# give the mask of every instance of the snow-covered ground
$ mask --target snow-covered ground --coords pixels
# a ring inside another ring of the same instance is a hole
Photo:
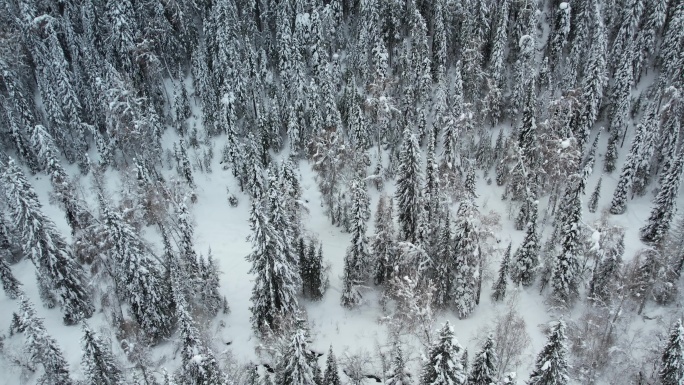
[[[220,357],[230,357],[238,363],[262,362],[264,358],[258,355],[259,340],[254,336],[251,328],[249,308],[253,277],[248,273],[250,265],[244,258],[252,250],[247,238],[251,230],[248,224],[249,198],[240,192],[230,172],[222,170],[216,156],[211,174],[195,173],[198,201],[190,208],[194,217],[196,250],[205,254],[209,248],[221,266],[221,293],[227,297],[231,312],[220,316],[204,328]],[[325,353],[331,344],[341,363],[355,354],[377,360],[378,352],[386,353],[390,346],[387,325],[380,321],[384,314],[379,303],[379,290],[370,287],[365,293],[362,305],[355,310],[347,310],[340,305],[344,253],[350,241],[349,235],[332,225],[324,214],[320,196],[310,164],[302,160],[298,166],[308,211],[303,220],[306,231],[319,238],[323,246],[324,261],[330,266],[330,287],[320,302],[301,301],[307,311],[313,338],[313,349]],[[494,247],[499,250],[487,268],[480,304],[468,319],[461,320],[451,311],[437,313],[433,331],[448,319],[454,326],[457,340],[473,354],[477,351],[483,338],[492,328],[496,317],[506,312],[510,303],[495,303],[490,300],[492,280],[496,275],[500,256],[510,239],[514,251],[525,233],[514,230],[513,223],[507,216],[507,203],[501,200],[502,189],[493,184],[487,185],[478,172],[478,206],[482,212],[494,211],[502,214],[502,224]],[[509,297],[517,297],[513,305],[525,321],[530,340],[519,366],[508,369],[518,371],[518,378],[526,378],[537,354],[546,340],[545,329],[550,322],[559,318],[570,319],[581,314],[584,303],[580,303],[570,313],[564,314],[551,310],[536,285],[528,289],[509,287]],[[38,315],[44,318],[46,327],[64,352],[75,378],[83,378],[80,370],[82,330],[77,326],[64,327],[60,310],[37,307]],[[650,212],[652,194],[630,201],[627,212],[619,216],[608,215],[608,221],[626,228],[625,260],[629,260],[643,246],[637,233]],[[21,338],[6,338],[1,370],[0,384],[33,384],[37,375],[23,371],[12,363],[13,355],[21,352]],[[35,175],[31,180],[43,204],[43,211],[55,221],[62,234],[68,237],[70,232],[61,209],[49,202],[50,181],[43,175]],[[631,316],[632,331],[666,326],[674,316],[681,316],[681,309],[666,310],[650,304],[645,311],[652,317],[646,318]],[[36,305],[41,303],[36,290],[34,267],[27,259],[11,267],[24,286],[28,296]],[[155,366],[172,370],[177,367],[177,344],[173,339],[154,348],[151,356]],[[599,210],[593,214],[584,209],[584,222],[591,226],[604,212],[610,202],[618,174],[604,176]],[[401,340],[413,348],[405,352],[413,370],[417,375],[425,349],[416,338],[405,336]],[[0,324],[5,331],[19,304],[0,294]],[[105,314],[98,312],[87,322],[91,327],[114,340],[108,328]],[[600,175],[601,155],[588,184],[588,190],[592,191]],[[238,206],[233,208],[227,202],[227,188],[240,199]],[[371,208],[375,208],[380,192],[370,187]],[[160,252],[159,237],[155,230],[147,229],[147,239],[156,241]],[[107,179],[114,192],[117,181],[116,175],[108,175]],[[89,176],[80,181],[84,191],[89,192]],[[175,137],[168,131],[164,142],[170,147]],[[122,351],[113,343],[114,350],[124,363]],[[220,153],[221,140],[215,142],[214,153]],[[392,185],[386,185],[384,193],[392,194]],[[539,213],[544,213],[546,202],[542,201]],[[165,168],[167,176],[172,177],[175,172]],[[551,229],[548,224],[543,228],[545,236]],[[324,364],[325,356],[319,362]]]

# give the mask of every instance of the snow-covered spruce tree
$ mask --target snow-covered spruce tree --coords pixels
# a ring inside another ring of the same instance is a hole
[[[535,366],[526,385],[564,385],[569,384],[568,367],[568,362],[565,329],[566,327],[564,321],[558,321],[551,329],[546,345],[538,355],[535,362]]]
[[[433,13],[432,15],[433,25],[432,29],[433,33],[432,44],[432,48],[431,69],[433,81],[437,81],[441,77],[443,72],[447,65],[447,58],[448,54],[447,49],[447,30],[445,25],[444,2],[440,0],[434,3],[432,9]]]
[[[673,165],[671,166],[663,180],[660,190],[654,200],[654,206],[645,226],[640,229],[640,238],[645,242],[658,244],[664,239],[668,232],[674,215],[676,202],[677,197],[681,180],[682,169],[684,164],[684,152],[677,157]]]
[[[439,384],[460,385],[466,384],[467,376],[461,361],[463,349],[455,338],[453,329],[448,320],[440,330],[438,338],[431,346],[428,353],[428,361],[424,364],[421,376],[421,385],[435,385]]]
[[[499,269],[497,280],[493,286],[492,299],[495,301],[501,301],[505,298],[506,294],[507,280],[511,255],[512,242],[510,242],[504,253]]]
[[[194,188],[195,186],[194,180],[192,172],[192,167],[188,156],[187,149],[185,142],[182,138],[179,143],[177,156],[178,160],[178,174],[184,178],[190,188]]]
[[[408,125],[404,130],[399,161],[399,168],[396,183],[396,198],[398,210],[398,220],[400,229],[399,234],[399,239],[413,243],[416,243],[418,239],[418,228],[421,206],[421,189],[422,181],[420,155],[420,151],[417,138]]]
[[[25,255],[29,255],[37,270],[39,281],[47,291],[43,291],[41,297],[44,301],[54,297],[63,308],[65,324],[73,324],[84,318],[89,318],[94,312],[91,295],[86,285],[86,279],[84,271],[73,258],[71,250],[51,220],[42,213],[41,206],[36,193],[25,177],[23,172],[10,157],[6,163],[6,167],[1,176],[5,197],[18,233],[21,239]]]
[[[21,284],[13,275],[5,257],[4,252],[0,252],[0,281],[2,281],[3,289],[8,298],[12,299],[16,299],[20,297],[22,293],[21,288]]]
[[[681,93],[671,88],[673,94],[669,102],[661,109],[660,116],[662,124],[662,140],[659,141],[656,155],[653,160],[656,166],[660,169],[658,183],[662,186],[665,182],[668,172],[677,158],[676,154],[679,148],[681,123],[680,115],[684,106],[682,102]]]
[[[535,84],[534,80],[531,80],[524,95],[520,95],[525,98],[522,113],[521,126],[518,132],[518,145],[521,151],[527,168],[529,173],[536,174],[539,142],[538,141],[536,115],[536,110],[537,100]]]
[[[474,217],[476,210],[474,203],[467,200],[461,202],[456,219],[454,239],[454,245],[453,278],[451,290],[451,295],[460,318],[467,318],[474,309],[478,301],[476,288],[478,269],[480,256],[480,246],[475,226]]]
[[[582,116],[579,121],[583,126],[576,129],[587,134],[576,135],[580,149],[584,149],[592,126],[597,120],[603,96],[603,91],[607,81],[607,68],[606,53],[607,41],[606,30],[602,20],[600,4],[595,3],[592,10],[594,23],[591,40],[591,46],[588,53],[588,57],[584,64],[583,75],[584,75],[582,88],[583,92],[583,98],[585,102],[585,109]]]
[[[391,279],[395,263],[395,234],[393,214],[393,205],[391,197],[382,194],[378,201],[374,225],[375,233],[371,240],[370,246],[372,251],[372,256],[374,259],[373,272],[374,270],[374,284],[381,285]]]
[[[554,69],[555,69],[562,64],[563,51],[567,43],[571,28],[571,6],[566,2],[562,2],[556,11],[555,21],[553,27],[552,34],[550,40],[550,53],[551,63]]]
[[[111,349],[108,345],[108,342],[103,340],[84,323],[83,326],[83,335],[82,340],[83,350],[82,365],[85,376],[90,384],[97,385],[125,385],[124,376],[112,353]]]
[[[200,272],[200,266],[197,255],[194,249],[194,231],[186,202],[182,201],[176,208],[176,214],[180,239],[178,245],[179,250],[177,263],[175,264],[175,268],[182,269],[183,281],[182,288],[179,288],[191,309],[195,309],[200,307],[199,298],[196,298],[204,286],[205,283],[201,281]]]
[[[495,383],[498,370],[498,359],[495,348],[495,342],[491,334],[486,340],[482,348],[476,356],[468,377],[468,384],[475,385],[489,385]]]
[[[56,342],[48,333],[44,326],[43,319],[37,317],[34,307],[27,299],[22,298],[20,305],[19,321],[21,329],[26,337],[25,348],[32,362],[42,364],[44,368],[44,374],[39,378],[37,383],[43,384],[60,385],[70,385],[74,383],[69,376],[68,364],[63,355]]]
[[[174,295],[177,304],[176,309],[180,335],[182,343],[181,352],[181,363],[176,376],[176,380],[179,385],[226,385],[227,382],[218,361],[211,350],[201,338],[198,330],[186,307],[187,305],[182,296]]]
[[[199,266],[199,281],[201,285],[198,289],[198,298],[199,306],[203,315],[209,317],[215,317],[221,310],[228,312],[227,304],[225,297],[221,296],[219,289],[220,285],[219,270],[216,261],[213,257],[210,248],[205,259],[201,259]]]
[[[522,284],[524,286],[529,286],[533,284],[536,276],[536,270],[539,264],[539,253],[540,247],[539,240],[539,236],[537,232],[537,223],[538,201],[533,201],[530,209],[525,238],[522,243],[513,256],[513,260],[511,276],[513,282]]]
[[[670,333],[667,345],[662,355],[661,366],[659,373],[659,377],[662,385],[678,385],[684,383],[684,362],[682,358],[684,355],[684,328],[681,319],[678,319],[672,327]]]
[[[87,210],[84,203],[78,198],[74,189],[66,172],[61,165],[58,158],[59,152],[49,133],[40,125],[26,129],[30,133],[31,146],[45,172],[47,173],[54,191],[55,197],[65,211],[67,222],[72,230],[72,234],[75,234],[89,225],[92,221],[92,216]]]
[[[611,93],[612,104],[610,110],[610,135],[608,143],[608,148],[604,160],[604,171],[610,173],[615,169],[615,163],[617,159],[617,152],[618,140],[623,136],[627,129],[628,116],[631,106],[631,99],[630,94],[633,83],[632,56],[627,52],[623,52],[618,58],[619,65],[613,77],[613,85]],[[631,50],[634,44],[630,44]]]
[[[191,117],[192,113],[189,102],[188,94],[184,82],[182,69],[180,72],[181,78],[177,81],[175,91],[174,89],[175,99],[174,103],[175,113],[175,124],[176,130],[180,137],[184,137],[187,131],[187,120]],[[231,110],[227,109],[228,116],[231,116]],[[229,127],[224,127],[225,131]],[[234,112],[232,112],[233,116],[234,118]]]
[[[589,29],[592,23],[592,17],[593,13],[591,8],[591,4],[587,3],[573,4],[571,12],[574,12],[573,22],[570,34],[572,40],[570,43],[570,51],[565,61],[563,79],[564,87],[568,89],[574,88],[577,84],[581,69],[581,64],[589,48]]]
[[[589,167],[588,165],[582,173],[570,176],[563,201],[564,210],[558,221],[560,240],[560,248],[559,253],[554,262],[551,274],[554,301],[567,306],[576,298],[578,293],[580,240],[582,217],[581,195],[584,193]]]
[[[399,341],[396,341],[394,345],[390,367],[385,377],[385,385],[410,385],[412,382],[406,366],[406,362],[404,354]]]
[[[646,189],[651,180],[653,174],[652,170],[652,161],[654,158],[655,150],[659,143],[662,130],[658,116],[658,102],[652,100],[647,107],[640,123],[643,127],[643,140],[639,153],[638,161],[635,164],[635,170],[631,187],[632,199],[634,195],[641,196],[646,195]]]
[[[659,53],[659,62],[661,70],[665,72],[667,77],[675,81],[678,81],[681,86],[682,68],[684,65],[684,59],[681,54],[681,46],[683,37],[681,32],[684,28],[684,3],[679,3],[675,5],[671,3],[670,7],[671,17],[664,31]]]
[[[326,278],[324,277],[322,258],[322,245],[319,245],[317,240],[312,239],[307,247],[304,238],[300,238],[298,246],[298,253],[300,253],[300,260],[299,265],[302,284],[302,293],[304,297],[315,301],[320,300],[324,294]]]
[[[630,151],[624,164],[611,202],[610,213],[616,215],[623,214],[626,210],[627,194],[629,189],[632,187],[638,164],[642,162],[642,150],[644,139],[646,127],[641,123],[637,125],[636,132],[631,144]]]
[[[590,213],[594,213],[597,209],[601,191],[602,179],[602,177],[600,177],[593,192],[592,193],[588,202],[588,209]]]
[[[285,350],[278,361],[276,369],[276,384],[305,385],[316,384],[320,383],[320,378],[316,378],[320,370],[317,361],[317,356],[309,349],[310,339],[305,320],[296,320],[294,329],[286,338],[286,343]]]
[[[154,262],[135,229],[125,221],[121,214],[113,209],[103,196],[102,192],[98,192],[98,198],[102,215],[102,229],[106,243],[110,246],[106,262],[108,273],[112,275],[117,294],[122,300],[128,301],[133,317],[151,340],[155,342],[171,334],[175,322],[174,313],[175,305],[172,298],[170,283],[164,281],[164,273],[159,265]]]
[[[434,218],[439,221],[437,226],[438,234],[435,235],[435,239],[433,247],[433,253],[435,262],[434,275],[433,279],[436,289],[434,297],[434,303],[437,308],[445,308],[451,305],[453,301],[452,291],[454,271],[455,266],[454,262],[456,258],[453,240],[453,230],[451,224],[451,215],[449,210],[444,210],[440,218]]]
[[[331,344],[326,361],[326,366],[324,374],[323,379],[322,385],[341,385],[337,363],[337,362],[332,349],[332,345]]]
[[[612,298],[616,295],[619,284],[622,267],[622,259],[625,247],[624,242],[625,233],[624,229],[616,227],[602,231],[599,243],[599,252],[600,260],[598,260],[590,282],[588,296],[592,301],[602,304],[609,304]]]
[[[251,319],[254,330],[258,332],[265,332],[270,329],[279,330],[282,325],[283,319],[293,314],[298,307],[297,297],[298,287],[297,266],[290,261],[289,251],[288,240],[284,239],[282,233],[277,231],[274,224],[264,211],[263,203],[253,199],[250,214],[250,226],[252,233],[249,238],[252,245],[252,251],[246,258],[252,265],[250,273],[256,275],[251,298],[252,305],[250,309],[252,313]]]
[[[369,242],[366,234],[367,228],[367,221],[370,214],[369,207],[369,199],[365,189],[365,184],[362,179],[357,178],[351,181],[352,205],[352,213],[351,244],[348,248],[345,256],[344,279],[344,287],[341,300],[342,305],[348,308],[351,308],[357,305],[361,299],[361,295],[359,291],[359,286],[363,284],[369,273],[366,267],[370,261]]]
[[[333,204],[335,196],[340,192],[340,186],[343,181],[343,170],[351,155],[343,136],[339,132],[332,129],[325,129],[317,132],[309,145],[311,157],[314,163],[312,167],[317,173],[316,178],[328,215],[332,217],[334,206]]]

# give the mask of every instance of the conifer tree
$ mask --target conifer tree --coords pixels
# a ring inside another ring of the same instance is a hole
[[[534,368],[526,385],[565,385],[569,383],[568,369],[567,346],[564,321],[558,321],[551,329],[546,345],[538,355],[536,359]]]
[[[552,36],[550,40],[550,55],[554,68],[557,68],[561,63],[563,51],[567,43],[571,28],[571,6],[566,2],[559,4],[556,14],[555,22],[553,26]]]
[[[601,177],[597,183],[596,187],[592,193],[588,202],[588,208],[589,212],[594,213],[597,209],[601,191],[602,177]]]
[[[513,257],[514,261],[512,268],[511,276],[513,282],[522,284],[524,286],[528,286],[532,285],[536,276],[536,272],[539,262],[539,236],[537,233],[537,211],[538,202],[534,200],[529,215],[529,220],[527,225],[526,234],[522,244],[516,251]]]
[[[421,193],[421,178],[420,151],[417,139],[411,128],[407,126],[404,131],[399,161],[399,167],[396,184],[397,185],[396,196],[398,211],[398,220],[400,228],[399,238],[409,242],[416,243],[418,239],[418,228],[420,213]]]
[[[135,232],[134,228],[125,222],[121,214],[111,209],[100,192],[99,197],[107,242],[110,246],[109,271],[112,275],[119,295],[130,304],[132,314],[143,330],[154,342],[171,334],[174,324],[174,303],[171,295],[169,283],[164,281],[163,273],[160,268],[148,255],[142,241]]]
[[[352,204],[352,213],[351,244],[348,249],[345,257],[344,288],[341,299],[343,306],[350,308],[355,306],[360,300],[360,294],[357,287],[362,284],[369,272],[365,268],[370,261],[370,255],[368,247],[368,239],[366,235],[367,227],[366,222],[370,214],[369,207],[369,199],[366,192],[364,183],[359,177],[351,182]]]
[[[182,341],[181,355],[182,361],[178,373],[177,378],[179,385],[226,385],[227,382],[223,374],[218,361],[211,350],[200,337],[200,334],[195,324],[187,310],[185,300],[180,296],[174,295],[177,305],[176,309],[178,320],[180,334]]]
[[[375,234],[371,241],[371,245],[372,255],[374,259],[374,284],[381,285],[389,281],[392,277],[392,273],[394,268],[396,252],[394,246],[395,236],[392,199],[383,194],[378,201],[376,212],[375,225]]]
[[[20,297],[22,292],[21,289],[21,283],[16,279],[12,273],[9,264],[8,266],[3,250],[0,254],[0,281],[2,281],[3,289],[8,298],[12,299],[16,299]]]
[[[20,305],[19,321],[19,325],[26,337],[26,350],[32,361],[43,365],[44,369],[44,373],[37,383],[57,385],[70,385],[74,383],[70,377],[67,363],[55,340],[50,336],[44,326],[43,319],[37,317],[34,307],[27,299],[22,298]]]
[[[432,66],[431,70],[434,81],[437,81],[441,76],[447,65],[447,30],[445,24],[444,8],[444,4],[441,0],[435,2],[433,6],[433,28],[432,51]]]
[[[456,308],[460,318],[464,318],[468,317],[475,307],[478,301],[476,289],[476,276],[481,252],[474,221],[474,217],[476,210],[473,203],[467,200],[462,202],[459,208],[456,222],[454,238],[455,259],[453,263],[454,269],[452,288],[452,297],[455,302]]]
[[[558,302],[568,306],[578,293],[580,240],[582,215],[581,196],[584,192],[587,176],[590,169],[589,164],[581,174],[573,174],[570,178],[563,201],[564,209],[557,225],[561,239],[559,253],[553,265],[552,274],[553,297]]]
[[[41,206],[36,193],[14,161],[10,158],[7,162],[1,177],[5,195],[12,216],[16,222],[16,228],[21,238],[25,255],[29,255],[37,270],[38,278],[43,290],[41,298],[45,300],[54,296],[63,308],[65,324],[73,324],[84,318],[89,318],[94,312],[91,296],[86,286],[86,280],[84,270],[74,260],[70,249],[52,221],[42,213]]]
[[[59,202],[65,211],[67,222],[72,230],[72,234],[75,234],[89,225],[89,221],[92,217],[85,208],[85,204],[78,198],[66,172],[61,165],[58,156],[59,153],[56,146],[49,133],[41,125],[37,125],[26,130],[30,133],[31,147],[38,158],[45,171],[48,175],[56,197]]]
[[[671,3],[671,17],[665,29],[659,52],[659,61],[660,67],[670,79],[681,82],[682,74],[682,68],[684,65],[684,58],[681,52],[681,46],[683,37],[681,32],[684,27],[684,4],[680,2],[675,5]]]
[[[681,180],[682,169],[684,164],[684,154],[680,154],[665,176],[660,190],[654,201],[654,206],[645,226],[640,229],[640,236],[642,241],[659,244],[668,233],[674,214],[677,197]]]
[[[614,229],[616,230],[602,231],[599,243],[599,259],[595,268],[590,282],[588,295],[591,300],[597,303],[608,304],[617,292],[616,288],[618,284],[622,267],[622,259],[625,247],[624,242],[625,233],[623,229]]]
[[[607,41],[606,30],[602,20],[601,9],[599,4],[595,2],[593,12],[593,17],[594,23],[591,46],[587,59],[585,63],[583,85],[583,96],[586,103],[584,114],[579,120],[585,126],[577,128],[587,134],[578,136],[578,143],[580,148],[583,149],[587,141],[580,138],[588,138],[588,134],[593,125],[597,120],[603,94],[604,87],[607,81],[607,70],[606,51]]]
[[[198,292],[199,302],[202,312],[205,316],[212,317],[218,314],[221,309],[227,311],[227,304],[225,297],[221,296],[219,289],[220,287],[220,282],[218,266],[209,249],[206,260],[202,259],[199,266],[199,282],[201,282]]]
[[[428,356],[428,360],[424,365],[421,377],[421,384],[426,385],[446,384],[453,385],[462,385],[466,384],[467,378],[461,359],[463,349],[455,338],[453,329],[448,320],[440,330],[438,338],[429,349]]]
[[[402,351],[400,343],[396,341],[394,348],[392,360],[385,382],[386,385],[411,385],[410,377],[407,373],[406,363],[403,351]]]
[[[684,382],[684,361],[682,358],[684,355],[684,328],[681,319],[678,319],[672,327],[670,333],[667,345],[662,355],[662,361],[659,376],[660,380],[663,385],[678,385]]]
[[[331,344],[328,354],[322,385],[341,385],[341,382],[339,376],[337,364],[335,357],[332,350],[332,346]]]
[[[307,329],[304,325],[305,320],[297,320],[294,329],[287,338],[287,345],[284,353],[277,365],[276,374],[276,382],[280,384],[303,385],[318,384],[316,376],[316,372],[320,372],[317,361],[316,355],[310,350],[308,346],[310,342]]]
[[[611,95],[612,103],[610,111],[610,138],[608,144],[608,149],[604,159],[604,171],[611,173],[614,169],[617,156],[617,143],[620,137],[627,129],[627,124],[628,114],[631,107],[631,99],[630,94],[633,83],[633,73],[631,56],[629,52],[624,52],[618,58],[618,67],[615,71]],[[630,43],[630,49],[634,45]]]
[[[492,48],[490,62],[490,73],[498,88],[505,90],[505,82],[506,48],[508,41],[508,29],[510,0],[505,0],[500,4],[499,13],[497,20],[496,31]]]
[[[195,188],[194,180],[192,172],[192,168],[188,156],[185,141],[181,139],[179,143],[177,156],[178,160],[178,174],[184,178],[190,188]]]
[[[319,244],[317,250],[313,241],[312,242],[309,249],[309,263],[310,263],[308,276],[309,280],[309,291],[311,299],[315,301],[322,299],[324,293],[327,286],[328,279],[325,275],[323,264],[323,257],[322,244]]]
[[[121,385],[125,384],[123,373],[115,360],[110,347],[95,333],[84,323],[83,328],[84,335],[82,339],[83,351],[82,365],[89,384],[98,385]]]
[[[280,329],[282,320],[293,313],[299,307],[296,296],[298,289],[297,265],[291,262],[288,255],[289,251],[282,234],[277,231],[271,218],[267,217],[261,202],[253,199],[250,214],[250,225],[252,232],[250,239],[253,250],[246,258],[252,265],[250,272],[256,276],[251,298],[252,325],[256,332],[272,329],[276,330]]]
[[[438,230],[434,247],[435,270],[434,282],[436,289],[434,298],[435,304],[438,308],[445,308],[451,304],[453,300],[453,296],[452,292],[456,253],[453,241],[453,230],[451,224],[451,213],[447,210],[442,210],[444,211],[439,220]]]
[[[506,295],[507,279],[511,254],[512,241],[510,242],[504,253],[500,266],[497,279],[493,287],[492,298],[495,301],[502,301]]]
[[[490,335],[486,340],[481,351],[477,354],[468,378],[468,384],[475,385],[489,385],[495,383],[495,379],[498,369],[498,359],[496,354],[494,338]]]
[[[642,157],[643,153],[642,149],[644,145],[647,127],[641,123],[637,125],[636,132],[632,142],[628,156],[624,164],[611,202],[610,213],[616,215],[623,214],[626,210],[626,205],[628,189],[632,187],[639,163],[643,162]]]

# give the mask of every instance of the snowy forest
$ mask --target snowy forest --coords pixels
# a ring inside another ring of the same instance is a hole
[[[684,166],[684,0],[62,0],[1,0],[0,9],[0,325],[0,383],[11,385],[450,385],[684,384],[684,277],[684,216],[676,210],[684,204],[679,188]]]

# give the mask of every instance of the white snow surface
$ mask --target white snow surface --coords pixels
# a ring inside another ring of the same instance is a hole
[[[232,359],[241,364],[266,361],[255,349],[261,343],[252,333],[249,309],[253,278],[248,272],[251,266],[244,258],[252,250],[247,238],[250,233],[248,222],[249,198],[241,193],[230,171],[223,171],[215,156],[211,174],[194,173],[198,202],[190,207],[195,225],[195,247],[198,253],[205,253],[210,248],[221,269],[221,293],[227,297],[231,312],[226,315],[221,314],[210,324],[202,326],[220,360]],[[365,352],[374,358],[377,351],[387,352],[391,347],[386,325],[380,322],[384,315],[379,303],[379,290],[370,288],[364,292],[364,301],[357,309],[347,310],[340,305],[344,253],[350,241],[350,236],[330,224],[330,220],[325,216],[311,166],[308,162],[300,161],[299,166],[303,195],[310,212],[302,219],[306,230],[322,241],[324,262],[330,265],[330,287],[320,302],[301,301],[310,322],[314,350],[324,354],[331,344],[340,365],[351,355]],[[523,239],[525,233],[514,229],[515,214],[509,215],[508,202],[501,200],[503,189],[492,184],[487,185],[479,170],[477,176],[478,208],[483,214],[492,210],[502,215],[502,227],[495,245],[498,250],[483,273],[481,301],[469,318],[461,320],[453,311],[438,312],[432,329],[436,331],[447,319],[453,325],[457,339],[473,357],[493,325],[494,318],[506,310],[506,303],[493,303],[490,299],[492,280],[496,278],[500,255],[512,239],[514,252]],[[585,306],[583,301],[568,313],[550,309],[545,294],[540,295],[538,285],[526,289],[508,286],[508,298],[517,292],[516,308],[525,321],[532,342],[526,350],[523,363],[514,369],[519,379],[528,377],[537,354],[545,344],[547,325],[556,319],[577,317]],[[34,266],[27,259],[11,267],[13,272],[23,284],[28,297],[35,304],[38,315],[45,319],[45,326],[64,353],[74,379],[84,379],[80,366],[82,332],[80,326],[63,326],[61,309],[47,309],[41,306],[35,282]],[[584,208],[584,223],[591,224],[606,215],[609,222],[626,228],[625,260],[630,260],[636,252],[644,246],[639,239],[638,230],[649,216],[652,194],[630,200],[626,214],[615,216],[606,214],[619,173],[604,175],[603,190],[597,212],[592,214]],[[34,384],[43,370],[28,374],[11,363],[11,355],[21,354],[22,336],[6,337],[4,350],[0,354],[0,385]],[[43,204],[43,212],[52,218],[63,235],[70,241],[70,232],[62,210],[49,202],[50,183],[45,175],[39,174],[30,178]],[[178,343],[176,335],[152,350],[150,359],[160,369],[175,370],[181,361],[177,351]],[[131,369],[133,365],[126,361],[108,325],[107,315],[97,303],[97,312],[87,321],[91,328],[109,338],[115,353],[124,368]],[[681,313],[649,303],[645,310],[655,321],[633,317],[633,329],[660,327]],[[408,335],[403,340],[414,348],[404,351],[413,375],[418,375],[427,348]],[[18,302],[10,300],[3,292],[0,296],[0,335],[6,334],[12,315],[18,308]],[[156,230],[148,228],[144,235],[161,252],[161,240]],[[116,192],[120,177],[111,170],[107,175],[110,192]],[[588,190],[598,182],[602,165],[600,158],[588,183]],[[226,187],[240,199],[239,205],[233,209],[227,202]],[[164,148],[170,148],[177,137],[168,129],[164,139]],[[371,207],[374,211],[380,193],[370,186]],[[540,221],[546,216],[547,196],[540,199]],[[82,180],[83,190],[89,194],[90,180],[90,175]],[[214,153],[219,154],[223,144],[222,139],[214,141]],[[551,229],[549,218],[541,228],[545,237]],[[167,168],[163,171],[167,178],[176,177],[175,172]],[[386,183],[384,192],[391,195],[393,191],[392,183]],[[94,196],[87,196],[91,208],[96,207]],[[69,166],[72,175],[78,175],[76,166]],[[591,240],[597,242],[600,234],[594,232]],[[326,354],[318,358],[321,365],[325,364]],[[620,152],[622,162],[627,151],[623,148]],[[370,221],[368,235],[374,233]],[[598,148],[605,148],[605,137]]]

